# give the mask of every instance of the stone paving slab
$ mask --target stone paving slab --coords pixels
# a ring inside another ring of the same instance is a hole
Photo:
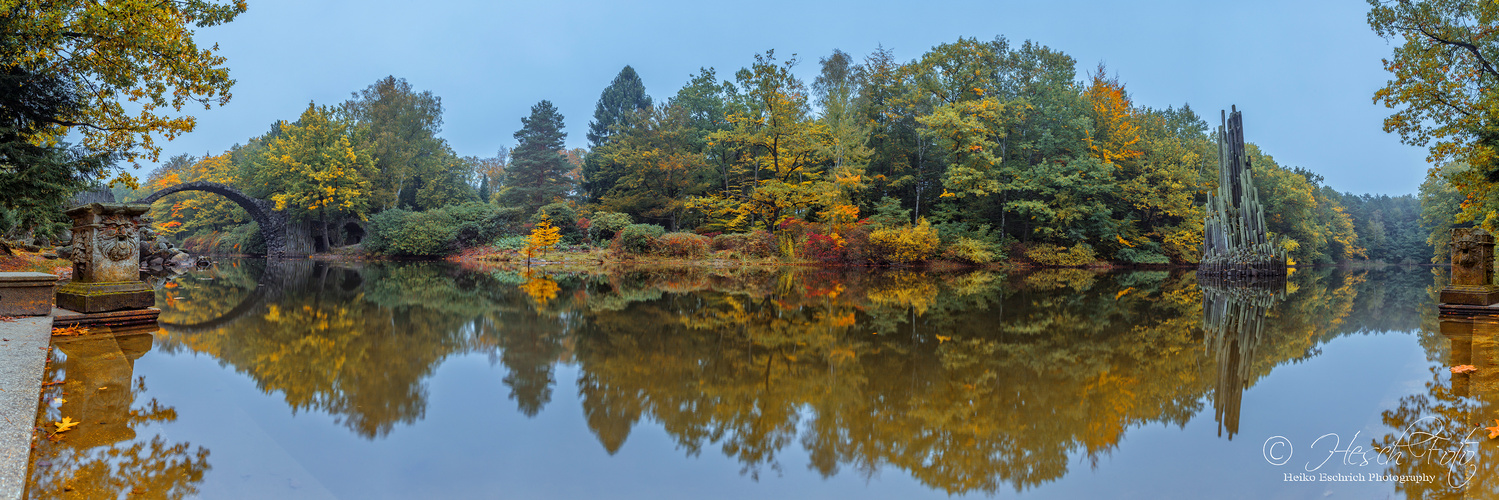
[[[45,364],[47,347],[50,341],[52,318],[48,316],[19,317],[11,321],[0,321],[0,417],[5,421],[0,427],[0,500],[20,499],[25,488],[33,434],[32,430],[36,416]]]

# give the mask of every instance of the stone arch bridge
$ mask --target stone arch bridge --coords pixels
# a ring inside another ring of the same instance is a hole
[[[184,191],[201,191],[220,195],[242,207],[259,226],[267,247],[267,256],[278,257],[307,255],[316,252],[329,250],[319,246],[321,242],[315,239],[312,223],[293,222],[285,212],[274,210],[274,203],[248,195],[234,187],[219,183],[203,181],[193,181],[179,184],[162,189],[133,203],[149,205],[166,196]],[[358,237],[362,237],[364,229],[357,219],[338,219],[331,227],[344,228],[348,223],[357,226]]]
[[[179,184],[162,189],[135,202],[149,205],[166,196],[184,191],[202,191],[221,195],[242,207],[259,226],[266,244],[268,256],[285,256],[288,252],[287,230],[289,223],[287,213],[273,210],[274,206],[271,202],[249,196],[233,187],[218,183],[202,181],[193,181]]]

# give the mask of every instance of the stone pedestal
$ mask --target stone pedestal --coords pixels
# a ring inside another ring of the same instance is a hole
[[[74,264],[72,281],[59,287],[56,294],[56,307],[84,313],[146,308],[154,305],[154,292],[149,285],[139,279],[139,217],[149,210],[148,206],[110,203],[94,203],[70,209],[64,213],[73,219],[72,240],[68,250],[68,256]]]
[[[36,316],[49,314],[52,310],[53,298],[53,290],[58,277],[51,274],[32,272],[0,272],[0,316]]]
[[[1452,267],[1450,284],[1441,291],[1439,301],[1443,304],[1451,304],[1484,306],[1499,303],[1499,288],[1493,284],[1493,271],[1495,238],[1481,228],[1461,228],[1451,230],[1451,259]]]

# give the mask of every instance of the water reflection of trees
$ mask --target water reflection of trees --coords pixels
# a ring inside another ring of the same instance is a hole
[[[1192,276],[1161,271],[1102,274],[1081,270],[1044,271],[1011,276],[989,272],[954,274],[910,272],[854,273],[820,270],[641,270],[599,274],[524,275],[503,271],[466,271],[441,263],[367,264],[358,269],[296,261],[273,300],[251,317],[214,331],[169,336],[166,343],[213,355],[252,376],[266,392],[281,392],[292,407],[333,413],[359,434],[373,439],[422,417],[426,396],[423,380],[449,354],[485,353],[507,369],[503,381],[521,413],[535,416],[553,399],[556,363],[577,363],[583,414],[605,450],[614,454],[642,420],[661,426],[689,456],[712,447],[742,463],[747,474],[779,470],[788,447],[799,446],[811,456],[808,467],[828,476],[847,468],[866,475],[891,465],[950,493],[1031,487],[1063,476],[1072,457],[1096,458],[1113,450],[1130,427],[1157,422],[1184,426],[1212,398],[1216,408],[1237,408],[1238,393],[1281,364],[1317,354],[1316,347],[1343,333],[1401,328],[1420,322],[1416,306],[1425,296],[1403,292],[1404,272],[1297,271],[1284,300],[1264,313],[1268,319],[1253,351],[1241,351],[1235,391],[1219,390],[1219,344],[1205,345],[1203,297]],[[245,281],[185,282],[187,289]]]
[[[45,371],[44,408],[38,415],[37,427],[53,429],[52,423],[66,417],[81,424],[64,434],[40,434],[35,443],[26,496],[33,499],[66,498],[128,498],[175,499],[197,495],[197,486],[210,468],[208,450],[185,443],[173,443],[156,434],[147,440],[137,432],[156,422],[170,422],[177,419],[176,411],[153,400],[142,402],[136,400],[145,392],[145,380],[132,378],[134,361],[153,347],[150,334],[61,339],[55,342],[54,360]]]
[[[1382,412],[1382,421],[1390,430],[1372,441],[1372,446],[1389,462],[1383,473],[1396,476],[1417,475],[1432,477],[1435,481],[1413,481],[1396,483],[1396,491],[1410,498],[1499,498],[1499,446],[1485,437],[1486,427],[1499,425],[1494,419],[1499,405],[1499,345],[1495,341],[1499,326],[1489,318],[1438,317],[1429,311],[1422,319],[1420,331],[1424,344],[1437,344],[1427,350],[1431,379],[1424,384],[1424,391],[1402,397],[1398,406]],[[1479,369],[1472,373],[1454,374],[1448,366],[1473,365]],[[1430,288],[1433,297],[1439,285]]]

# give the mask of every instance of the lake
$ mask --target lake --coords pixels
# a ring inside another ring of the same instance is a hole
[[[641,269],[555,274],[464,267],[442,262],[334,263],[305,260],[228,260],[159,285],[160,329],[57,338],[39,422],[78,421],[77,428],[37,441],[28,498],[989,498],[1436,498],[1454,494],[1493,495],[1499,448],[1483,428],[1495,422],[1499,375],[1489,322],[1439,319],[1434,302],[1445,268],[1298,269],[1283,287],[1245,289],[1200,286],[1194,274],[1177,271],[1097,272],[1077,269],[1000,272],[841,271],[805,268]],[[1477,372],[1453,375],[1448,366],[1476,364]]]

